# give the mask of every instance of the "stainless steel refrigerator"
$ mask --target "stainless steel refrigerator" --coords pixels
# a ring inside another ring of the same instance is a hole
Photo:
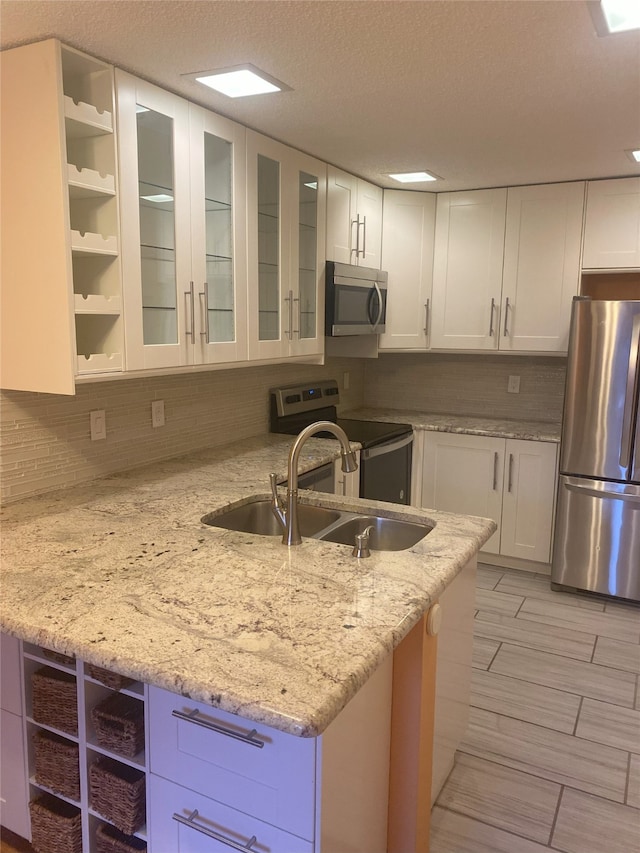
[[[551,582],[569,587],[640,601],[640,301],[608,301],[576,296],[573,302],[560,459],[560,473]]]

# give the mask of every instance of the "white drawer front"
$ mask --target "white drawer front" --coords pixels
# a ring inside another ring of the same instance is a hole
[[[150,842],[149,853],[229,853],[233,850],[249,850],[253,853],[313,853],[313,844],[309,842],[173,783],[151,774],[149,778],[151,810],[149,824]],[[174,814],[188,821],[195,810],[198,814],[191,819],[191,825],[186,825],[175,819]],[[250,841],[255,838],[254,842],[247,848]]]
[[[149,693],[150,745],[150,768],[152,772],[216,800],[309,840],[314,838],[315,806],[315,740],[295,737],[152,686]],[[262,745],[260,749],[244,739],[253,729],[257,733],[251,738]],[[230,733],[240,735],[240,739],[206,727],[210,723]],[[200,724],[174,714],[190,715],[195,711]]]

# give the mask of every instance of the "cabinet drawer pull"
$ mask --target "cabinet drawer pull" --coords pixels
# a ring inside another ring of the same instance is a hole
[[[264,747],[264,742],[255,737],[257,733],[257,729],[253,729],[246,734],[240,733],[200,718],[198,709],[194,709],[187,713],[173,709],[172,716],[187,722],[189,722],[207,729],[237,740],[260,749]]]
[[[494,452],[493,480],[493,490],[497,490],[497,484],[498,464],[498,460],[499,456],[498,452]]]
[[[235,850],[242,851],[247,851],[252,850],[253,845],[257,843],[257,836],[252,836],[246,844],[241,844],[221,834],[195,823],[195,818],[199,816],[197,809],[190,813],[187,818],[177,813],[172,814],[173,820],[199,832]]]
[[[427,339],[429,335],[429,321],[430,305],[430,301],[428,298],[424,306],[425,308],[425,321],[424,334]]]

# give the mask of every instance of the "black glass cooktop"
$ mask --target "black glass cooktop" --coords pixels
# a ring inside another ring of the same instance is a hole
[[[405,435],[412,432],[412,426],[407,424],[358,420],[337,418],[337,424],[342,427],[350,440],[361,443],[363,447],[367,448],[388,440]]]

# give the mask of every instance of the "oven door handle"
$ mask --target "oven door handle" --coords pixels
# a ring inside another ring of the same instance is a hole
[[[413,443],[413,432],[409,434],[378,444],[368,449],[361,450],[361,458],[363,461],[393,452]]]

